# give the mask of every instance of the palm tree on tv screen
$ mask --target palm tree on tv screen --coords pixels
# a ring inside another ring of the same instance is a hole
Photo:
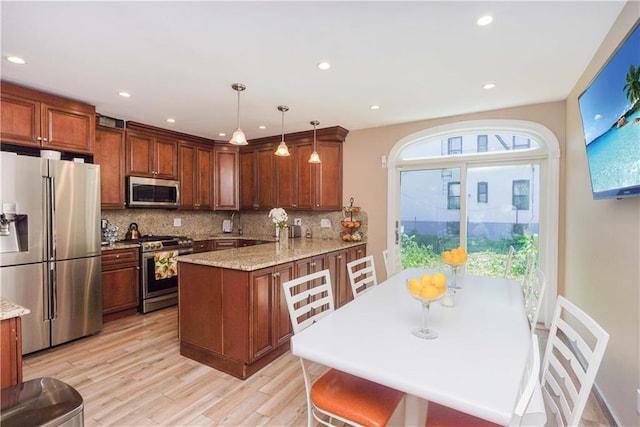
[[[640,66],[636,67],[631,63],[629,71],[626,77],[626,83],[623,89],[626,91],[626,95],[633,107],[640,99]]]

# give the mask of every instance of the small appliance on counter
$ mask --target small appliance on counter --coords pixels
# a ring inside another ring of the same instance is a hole
[[[288,228],[289,228],[288,232],[289,238],[297,238],[302,237],[302,229],[300,225],[289,225]]]
[[[133,222],[129,226],[128,230],[125,235],[125,240],[133,240],[138,239],[141,237],[137,223]]]

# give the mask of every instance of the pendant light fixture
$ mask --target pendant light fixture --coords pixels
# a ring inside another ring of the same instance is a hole
[[[313,141],[313,151],[308,161],[310,163],[321,163],[321,160],[316,150],[317,141],[316,138],[316,126],[319,125],[319,121],[315,120],[310,122],[311,126],[312,124],[314,128]]]
[[[282,139],[275,152],[275,155],[280,156],[288,156],[291,154],[290,153],[287,146],[285,142],[284,131],[284,113],[289,110],[289,107],[282,105],[281,105],[276,108],[282,113]]]
[[[240,116],[240,92],[246,90],[246,85],[239,83],[232,84],[232,88],[237,91],[238,95],[237,108],[237,127],[233,134],[231,139],[228,143],[235,145],[247,145],[248,143],[245,136],[244,132],[240,128],[239,122]]]

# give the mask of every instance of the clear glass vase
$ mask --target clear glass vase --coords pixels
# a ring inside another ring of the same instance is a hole
[[[288,227],[283,227],[285,228],[279,228],[278,231],[278,247],[280,250],[284,250],[288,249],[289,245]]]

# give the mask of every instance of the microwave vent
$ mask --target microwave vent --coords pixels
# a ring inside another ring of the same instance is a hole
[[[102,126],[119,129],[123,129],[125,128],[125,124],[124,120],[105,116],[99,116],[98,119],[98,124]]]

